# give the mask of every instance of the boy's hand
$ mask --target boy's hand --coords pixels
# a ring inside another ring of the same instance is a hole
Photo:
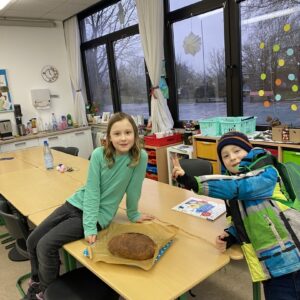
[[[97,235],[91,235],[86,237],[85,236],[85,240],[91,245],[95,243],[96,241]]]
[[[227,239],[229,236],[229,234],[228,233],[224,231],[222,234],[216,237],[216,248],[221,252],[225,252],[226,250],[227,243]]]
[[[145,221],[149,221],[154,219],[154,216],[149,215],[145,214],[141,214],[140,218],[136,220],[136,223],[141,223]]]
[[[174,156],[173,154],[171,158],[172,160],[173,166],[172,175],[174,179],[175,177],[175,180],[178,176],[182,176],[186,173],[185,172],[181,167],[179,161],[179,160],[176,154],[174,154]]]

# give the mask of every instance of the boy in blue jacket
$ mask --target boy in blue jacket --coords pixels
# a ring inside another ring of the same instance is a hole
[[[289,208],[276,200],[286,201],[285,195],[281,192],[280,178],[276,169],[273,165],[268,165],[252,171],[249,167],[259,158],[268,153],[263,148],[253,148],[246,135],[240,132],[230,132],[223,135],[218,142],[217,151],[225,175],[211,175],[195,177],[187,175],[181,167],[177,158],[173,158],[173,175],[178,182],[200,194],[225,200],[227,211],[227,215],[230,225],[216,240],[216,246],[222,253],[235,242],[240,244],[247,262],[253,282],[262,281],[266,300],[291,300],[300,299],[300,252],[286,227],[282,218],[282,211]]]

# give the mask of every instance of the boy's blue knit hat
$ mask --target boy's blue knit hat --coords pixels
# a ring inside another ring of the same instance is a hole
[[[223,165],[223,161],[221,155],[222,148],[228,145],[235,145],[240,147],[246,151],[249,152],[253,147],[250,142],[247,136],[244,134],[240,132],[236,131],[231,131],[226,133],[222,136],[218,142],[217,149],[217,153],[220,161]]]

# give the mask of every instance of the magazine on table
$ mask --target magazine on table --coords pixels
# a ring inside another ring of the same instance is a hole
[[[181,203],[172,208],[174,210],[195,216],[201,218],[202,218],[213,221],[226,212],[226,208],[224,203],[219,203],[202,199],[191,197]]]

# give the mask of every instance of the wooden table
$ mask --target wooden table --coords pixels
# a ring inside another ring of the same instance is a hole
[[[204,196],[197,195],[193,192],[163,183],[154,181],[146,178],[143,183],[142,194],[139,204],[140,211],[154,216],[161,221],[174,225],[186,232],[190,234],[201,238],[214,245],[216,237],[223,232],[224,228],[228,227],[224,214],[214,221],[210,221],[172,210],[173,207],[190,197],[200,198],[201,199],[219,202],[223,202],[223,200],[214,199]],[[227,251],[231,258],[231,259],[238,260],[243,258],[243,255],[238,245],[236,245],[227,250]],[[125,200],[121,202],[121,207],[126,208]]]
[[[87,246],[86,242],[82,240],[64,245],[64,249],[74,257],[78,261],[86,267],[110,286],[126,299],[135,300],[151,300],[155,299],[164,300],[174,299],[182,295],[190,289],[229,263],[230,259],[228,255],[219,253],[217,249],[204,240],[190,235],[181,230],[179,230],[172,245],[151,270],[145,271],[136,267],[108,264],[101,262],[94,263],[90,259],[83,256],[83,251]],[[127,221],[124,210],[120,209],[115,220],[117,222],[123,222]]]
[[[63,164],[68,167],[72,167],[73,171],[64,173],[65,175],[73,178],[81,182],[82,186],[86,180],[89,162],[88,160],[81,157],[74,156],[61,152],[55,150],[51,150],[53,155],[54,163],[55,168],[59,164]],[[7,155],[17,158],[17,159],[40,169],[45,170],[45,167],[43,155],[43,147],[33,147],[28,149],[19,150],[7,153]]]
[[[0,193],[14,206],[25,216],[27,216],[34,213],[51,207],[59,205],[65,202],[66,198],[72,194],[81,186],[80,182],[63,174],[59,174],[56,170],[46,171],[34,167],[5,174],[0,174]]]
[[[0,174],[6,174],[8,173],[26,169],[35,168],[31,164],[25,161],[20,160],[15,158],[14,156],[9,154],[10,153],[0,153]],[[1,188],[1,184],[0,186]]]

